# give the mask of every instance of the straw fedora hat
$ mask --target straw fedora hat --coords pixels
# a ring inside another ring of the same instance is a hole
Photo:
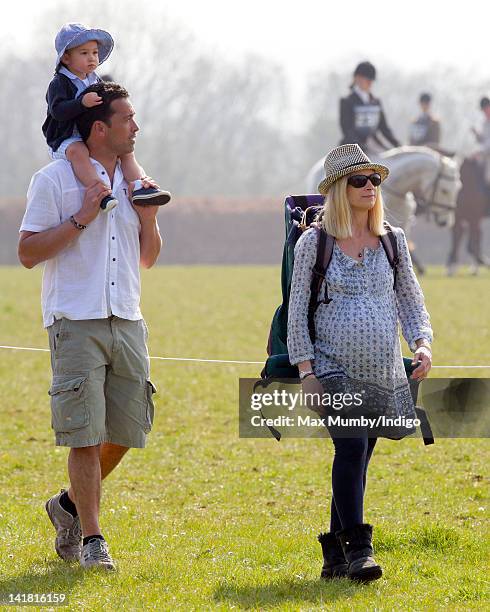
[[[340,178],[359,170],[371,169],[375,172],[379,173],[383,182],[388,176],[389,170],[386,166],[377,163],[373,163],[363,151],[358,144],[345,144],[335,148],[329,152],[325,159],[324,165],[326,178],[322,180],[318,187],[319,194],[326,195],[331,185]]]

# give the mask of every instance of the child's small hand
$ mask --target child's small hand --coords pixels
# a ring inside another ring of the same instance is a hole
[[[98,96],[98,94],[94,92],[89,92],[82,97],[82,105],[88,108],[93,107],[99,105],[103,102],[102,98]]]

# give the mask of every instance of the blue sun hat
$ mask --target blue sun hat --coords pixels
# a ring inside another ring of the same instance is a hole
[[[81,24],[77,23],[68,23],[63,26],[56,36],[55,41],[55,46],[57,53],[57,57],[55,70],[58,70],[61,59],[66,50],[76,47],[92,40],[97,41],[99,53],[99,65],[103,63],[109,56],[112,51],[114,44],[112,36],[105,30],[88,28]]]

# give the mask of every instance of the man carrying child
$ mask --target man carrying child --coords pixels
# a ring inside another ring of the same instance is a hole
[[[128,185],[121,168],[121,158],[133,153],[138,128],[127,91],[115,83],[96,82],[81,93],[101,100],[76,118],[76,127],[89,154],[89,160],[98,180],[87,189],[76,177],[72,165],[65,159],[56,160],[36,173],[30,183],[25,214],[20,230],[19,259],[27,269],[45,261],[42,285],[42,305],[44,325],[48,330],[53,376],[50,390],[52,421],[57,445],[69,447],[68,468],[70,487],[46,502],[46,511],[56,530],[55,549],[65,561],[78,560],[84,568],[95,567],[114,569],[114,564],[99,525],[101,482],[117,465],[130,447],[143,448],[152,425],[154,410],[152,395],[155,389],[149,378],[149,360],[146,342],[148,332],[140,310],[140,282],[139,265],[149,269],[156,261],[161,248],[161,238],[156,217],[158,205],[137,205],[130,200]],[[100,203],[110,193],[118,200],[118,206],[106,213],[101,210]],[[143,180],[143,189],[159,189],[152,181]]]

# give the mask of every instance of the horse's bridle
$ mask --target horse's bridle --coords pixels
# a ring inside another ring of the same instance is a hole
[[[431,198],[428,203],[421,197],[421,206],[422,210],[426,210],[430,208],[438,208],[444,210],[454,211],[455,206],[449,206],[451,205],[435,202],[435,196],[437,192],[439,185],[440,180],[444,178],[444,179],[451,180],[453,177],[444,174],[444,167],[443,158],[441,157],[438,174],[435,180]]]
[[[422,212],[433,212],[434,208],[445,210],[454,211],[456,206],[453,206],[435,201],[435,196],[438,189],[440,180],[443,179],[452,180],[453,177],[444,174],[444,164],[441,156],[439,165],[439,169],[436,177],[434,183],[431,198],[426,199],[417,195],[416,198],[417,204]],[[383,191],[390,193],[395,196],[400,198],[404,198],[406,194],[399,193],[387,187],[383,187]]]

